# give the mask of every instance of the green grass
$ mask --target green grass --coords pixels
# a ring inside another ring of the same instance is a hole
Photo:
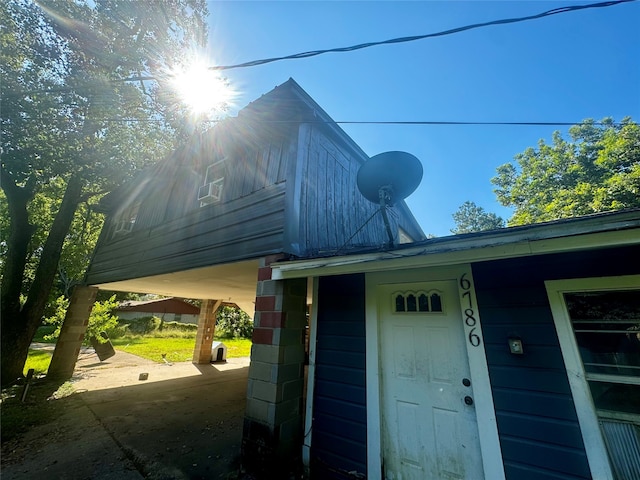
[[[165,352],[167,361],[174,362],[191,361],[195,344],[195,333],[189,332],[167,329],[146,335],[127,335],[123,337],[110,339],[115,349],[136,355],[163,364],[162,355]],[[227,347],[227,358],[249,357],[252,343],[250,339],[217,338],[214,340],[223,342]],[[50,362],[51,352],[30,350],[29,356],[25,368],[25,372],[30,368],[34,368],[36,373],[46,373]],[[44,340],[43,336],[51,331],[52,327],[42,326],[38,330],[34,341],[49,343],[55,343],[55,340],[51,341]]]
[[[115,349],[136,355],[159,363],[163,363],[162,354],[165,353],[167,361],[174,362],[188,361],[192,360],[195,343],[195,338],[156,337],[146,336],[128,336],[123,338],[113,339],[111,341]],[[217,339],[217,341],[222,341],[227,347],[227,358],[245,357],[250,355],[251,345],[251,340],[247,339]]]
[[[29,369],[33,368],[35,375],[41,374],[45,374],[47,372],[52,356],[52,352],[49,351],[29,349],[27,360],[25,364],[24,371],[25,376]]]

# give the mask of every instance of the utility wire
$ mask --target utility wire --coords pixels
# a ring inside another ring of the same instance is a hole
[[[624,3],[633,2],[638,0],[614,0],[584,5],[571,5],[553,9],[534,15],[496,20],[468,25],[456,28],[428,34],[395,38],[382,41],[364,43],[352,46],[310,51],[284,56],[260,59],[238,64],[214,66],[209,67],[210,70],[219,71],[251,67],[286,60],[302,59],[329,53],[344,53],[377,46],[410,42],[430,38],[445,36],[466,31],[490,26],[517,23],[575,11],[596,8],[604,8]],[[158,80],[156,76],[147,75],[126,78],[117,80],[111,80],[109,83],[138,82]],[[61,86],[50,90],[53,92],[72,90],[73,88]],[[42,90],[31,92],[19,92],[23,95],[44,91]]]
[[[208,68],[211,70],[227,70],[239,68],[251,67],[284,60],[307,58],[328,53],[338,53],[349,52],[376,46],[410,42],[430,38],[445,36],[466,31],[490,26],[517,23],[580,10],[595,8],[601,8],[613,6],[623,3],[631,2],[637,0],[616,0],[584,5],[572,5],[553,9],[538,14],[520,17],[497,20],[473,24],[429,34],[396,38],[382,41],[364,43],[346,47],[309,51],[285,56],[255,60],[238,64],[222,66],[213,66]]]
[[[454,126],[458,125],[481,126],[567,126],[582,125],[605,126],[623,126],[623,122],[582,121],[572,122],[500,122],[478,121],[348,121],[302,120],[285,120],[281,121],[277,120],[261,120],[261,123],[278,124],[309,123],[307,124],[331,124],[354,125],[428,125],[450,125]],[[96,122],[124,122],[122,123],[135,122],[164,123],[168,121],[161,119],[129,119],[107,118],[92,120]],[[218,123],[232,117],[221,119],[204,120],[205,123]]]

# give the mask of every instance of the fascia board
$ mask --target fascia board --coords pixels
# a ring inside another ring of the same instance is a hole
[[[273,279],[282,279],[321,276],[342,274],[449,265],[530,256],[540,254],[558,253],[614,246],[640,245],[640,227],[630,229],[590,233],[552,238],[515,238],[502,236],[478,239],[458,240],[389,252],[379,252],[367,254],[287,262],[272,264]]]

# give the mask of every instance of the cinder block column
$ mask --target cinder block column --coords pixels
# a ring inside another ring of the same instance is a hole
[[[305,352],[304,347],[304,338],[307,279],[276,281],[271,278],[271,264],[281,256],[270,256],[262,259],[258,277],[253,339],[242,447],[242,461],[245,468],[257,474],[263,474],[267,478],[277,478],[296,465],[301,456],[303,416],[302,408]]]
[[[198,327],[192,362],[196,364],[206,364],[211,362],[211,350],[215,331],[216,319],[216,314],[222,302],[221,300],[207,300],[202,300],[198,322]]]
[[[98,289],[94,287],[80,286],[75,286],[70,301],[61,330],[47,374],[47,378],[62,379],[66,379],[72,376],[88,324],[90,314],[94,305]]]

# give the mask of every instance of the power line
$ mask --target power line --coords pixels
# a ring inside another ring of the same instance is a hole
[[[298,53],[290,55],[256,60],[238,64],[222,66],[214,66],[208,68],[211,70],[227,70],[239,68],[251,67],[284,60],[307,58],[328,53],[343,53],[382,45],[404,43],[430,38],[440,37],[475,29],[497,25],[502,25],[522,22],[570,12],[594,8],[603,8],[617,5],[623,3],[631,2],[637,0],[616,0],[584,5],[576,5],[561,7],[557,8],[533,15],[491,21],[473,24],[429,34],[395,38],[382,41],[364,43],[352,46],[310,51]]]
[[[605,8],[624,3],[633,2],[638,0],[614,0],[584,5],[573,5],[556,8],[538,14],[521,17],[502,19],[468,25],[456,28],[428,34],[395,38],[382,41],[370,42],[351,46],[302,52],[290,55],[255,60],[233,65],[222,65],[209,67],[210,70],[218,71],[257,66],[284,60],[302,59],[329,53],[344,53],[377,46],[410,42],[430,38],[445,36],[466,31],[490,26],[510,24],[539,19],[559,14],[594,8]],[[49,93],[73,90],[73,88],[63,86],[48,90],[35,90],[31,92],[10,92],[10,96],[27,95],[35,93]],[[157,80],[157,76],[147,75],[109,81],[111,83],[134,82],[140,82]]]
[[[581,125],[604,126],[623,126],[623,122],[582,121],[570,122],[530,122],[524,121],[520,122],[464,121],[431,121],[427,120],[423,121],[359,121],[355,120],[351,121],[308,120],[260,120],[261,123],[278,124],[291,124],[296,123],[319,124],[363,125],[406,125],[445,126],[449,125],[454,126],[458,125],[479,126],[572,126]],[[94,122],[136,122],[167,123],[167,121],[162,119],[132,119],[107,118],[103,119],[95,119]],[[222,119],[205,120],[204,123],[218,123],[232,117],[227,117]]]

